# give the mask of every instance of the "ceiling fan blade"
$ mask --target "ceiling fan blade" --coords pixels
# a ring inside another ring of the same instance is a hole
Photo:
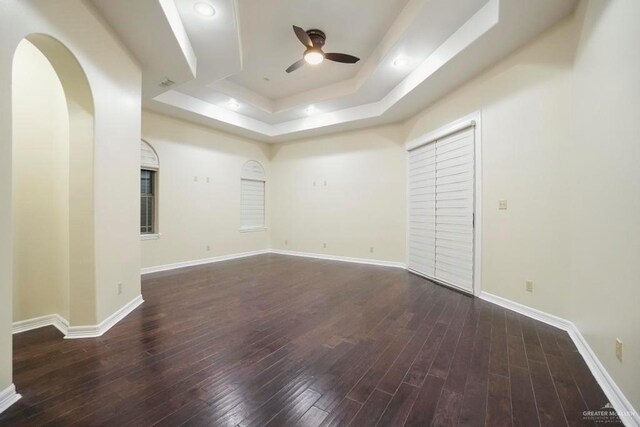
[[[293,29],[298,39],[306,46],[310,48],[313,47],[313,43],[311,39],[307,33],[301,28],[294,25]]]
[[[326,53],[325,55],[325,59],[341,63],[357,63],[360,59],[354,56],[342,53]]]
[[[290,73],[296,70],[304,65],[306,61],[303,59],[301,59],[293,64],[289,67],[286,70],[287,73]]]

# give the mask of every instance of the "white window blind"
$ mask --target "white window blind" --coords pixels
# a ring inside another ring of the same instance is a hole
[[[241,210],[240,214],[241,230],[262,229],[266,227],[265,214],[265,197],[266,175],[263,166],[258,162],[254,160],[249,160],[243,165],[241,173]]]
[[[411,151],[409,157],[409,267],[431,277],[435,276],[435,247],[436,195],[435,187],[436,183],[435,144],[428,144]]]
[[[144,141],[141,141],[141,166],[147,169],[154,170],[159,168],[159,162],[158,157],[155,151],[149,144]]]
[[[473,288],[474,220],[474,140],[473,127],[461,131],[409,151],[409,268],[435,280],[472,292]]]
[[[241,181],[241,229],[265,228],[265,182],[243,178]]]

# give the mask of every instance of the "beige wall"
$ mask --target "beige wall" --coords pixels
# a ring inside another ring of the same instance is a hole
[[[47,59],[33,44],[24,40],[17,49],[14,60],[13,100],[14,126],[13,130],[14,192],[14,287],[13,320],[18,321],[56,313],[69,318],[69,120],[64,91],[55,71]]]
[[[405,263],[405,154],[402,142],[402,126],[388,126],[340,134],[303,140],[292,143],[274,145],[272,166],[275,188],[273,201],[272,230],[272,247],[278,249],[398,262]]]
[[[575,321],[605,366],[637,409],[640,405],[638,289],[640,242],[640,218],[638,122],[640,107],[638,48],[640,7],[636,0],[582,1],[578,13],[401,126],[390,126],[309,139],[273,147],[150,113],[144,113],[142,136],[157,150],[160,160],[159,228],[161,239],[143,242],[143,268],[271,247],[281,249],[402,262],[405,258],[405,154],[402,143],[477,110],[482,113],[483,195],[482,290]],[[11,56],[19,41],[33,31],[53,34],[77,54],[95,95],[95,228],[96,324],[139,293],[140,243],[138,221],[139,205],[140,71],[83,2],[9,2],[0,16],[0,93],[11,92]],[[268,232],[239,233],[240,167],[248,159],[258,160],[267,168]],[[12,239],[0,239],[0,391],[11,382]],[[1,97],[0,110],[0,235],[11,236],[11,133],[11,101]],[[614,337],[619,337],[625,342],[625,361],[621,363],[614,358]],[[508,199],[509,210],[498,211],[497,200]],[[525,280],[534,280],[534,293],[525,293]],[[125,293],[116,295],[116,287],[121,281]]]
[[[640,190],[640,147],[638,143],[640,110],[640,67],[638,51],[640,3],[630,0],[601,1],[582,1],[576,14],[406,123],[407,141],[475,111],[482,111],[482,290],[570,320],[574,321],[608,371],[635,407],[640,408],[640,353],[640,316],[637,308],[640,246]],[[615,337],[624,341],[625,362],[615,360]],[[498,199],[508,199],[508,211],[498,211]],[[534,293],[525,292],[525,280],[534,280]]]
[[[407,141],[476,111],[481,111],[482,135],[482,290],[564,317],[570,315],[568,306],[570,269],[567,261],[569,256],[569,219],[567,205],[568,174],[566,148],[571,136],[571,70],[574,48],[574,23],[566,21],[532,43],[465,85],[406,123]],[[525,280],[534,280],[534,293],[525,292]],[[499,199],[508,200],[508,210],[498,210]]]
[[[161,235],[158,240],[146,240],[142,242],[142,267],[153,267],[226,255],[267,249],[269,245],[268,230],[240,233],[240,174],[242,166],[247,160],[257,160],[265,167],[267,178],[266,190],[267,204],[271,200],[273,185],[271,178],[268,144],[254,142],[183,121],[173,119],[145,111],[142,120],[142,136],[157,152],[160,164],[158,192],[158,230]],[[271,217],[267,208],[267,227]]]
[[[12,293],[13,283],[12,126],[12,68],[14,52],[22,39],[33,34],[46,34],[58,40],[72,52],[86,75],[93,97],[91,105],[83,104],[68,106],[78,111],[95,112],[95,120],[91,129],[74,127],[77,132],[70,132],[70,141],[85,142],[85,150],[80,157],[86,160],[86,154],[94,161],[76,165],[92,178],[89,182],[92,190],[84,205],[89,216],[84,222],[71,220],[71,235],[77,234],[83,224],[93,225],[90,230],[92,245],[85,250],[95,253],[95,261],[92,253],[90,265],[82,265],[81,270],[91,272],[87,289],[93,290],[78,297],[80,311],[69,315],[75,325],[97,324],[140,293],[139,192],[139,153],[141,102],[140,96],[141,82],[140,68],[114,36],[95,15],[88,3],[53,0],[47,2],[25,1],[3,2],[0,17],[0,95],[0,202],[0,315],[0,391],[12,383]],[[74,180],[70,179],[70,196],[83,194],[73,190]],[[118,295],[116,285],[123,282],[123,293]],[[71,262],[78,257],[71,256]]]
[[[636,409],[640,410],[640,136],[640,2],[633,0],[589,1],[578,10],[580,37],[574,70],[573,109],[575,136],[570,147],[570,216],[572,289],[567,304],[570,308],[570,318],[575,322],[601,361]],[[624,342],[624,358],[621,364],[615,357],[615,340],[617,336]]]

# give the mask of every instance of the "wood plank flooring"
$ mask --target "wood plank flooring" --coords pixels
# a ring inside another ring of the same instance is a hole
[[[143,283],[144,304],[99,339],[65,340],[52,326],[14,336],[14,381],[23,398],[0,416],[0,425],[209,426],[416,426],[443,425],[534,426],[589,425],[582,412],[601,409],[608,401],[566,333],[486,302],[457,293],[399,269],[308,259],[270,254],[145,276]]]

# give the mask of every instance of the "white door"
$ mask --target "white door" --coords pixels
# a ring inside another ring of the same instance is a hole
[[[474,135],[473,128],[468,128],[418,147],[409,151],[409,202],[408,265],[410,270],[442,283],[469,292],[473,294],[474,240]]]

